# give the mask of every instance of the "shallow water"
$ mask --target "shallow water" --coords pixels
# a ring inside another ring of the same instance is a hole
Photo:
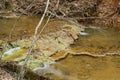
[[[13,27],[14,27],[14,30],[12,32],[12,38],[15,39],[27,36],[31,36],[34,32],[35,26],[37,25],[39,18],[37,17],[26,17],[24,16],[18,19],[14,18],[16,19],[0,19],[0,39],[8,39],[8,37]],[[15,24],[15,28],[14,26]]]
[[[23,38],[27,38],[28,36],[28,38],[33,35],[36,27],[41,17],[39,16],[23,16],[19,18],[7,19],[0,19],[0,39],[9,41],[14,40]],[[49,32],[53,32],[59,30],[60,30],[60,26],[61,26],[67,23],[66,21],[58,20],[59,19],[53,20],[55,19],[50,19],[49,23],[47,24],[43,32],[41,33],[44,34]],[[46,17],[43,21],[43,22],[39,29],[38,28],[38,33],[40,32],[44,25],[45,24],[46,24],[48,18]],[[11,33],[12,35],[12,39],[10,40],[10,38],[8,37],[10,34]],[[12,33],[10,32],[12,31]]]
[[[45,69],[43,69],[36,72],[41,75],[48,76],[53,79],[58,80],[119,80],[120,78],[120,56],[118,55],[110,55],[102,57],[97,57],[85,55],[74,56],[70,54],[69,56],[68,56],[64,59],[56,62]],[[107,53],[116,53],[120,54],[120,29],[116,28],[110,28],[106,29],[96,28],[92,29],[90,28],[86,28],[85,33],[89,34],[87,35],[80,35],[78,39],[79,40],[76,40],[74,44],[70,46],[69,50],[75,53],[88,52],[94,55],[94,54],[99,55]],[[34,31],[35,28],[39,20],[39,17],[25,17],[23,16],[17,23],[15,28],[13,32],[12,31],[13,40],[16,39],[18,39],[22,37],[27,37],[33,35]],[[12,27],[15,23],[16,19],[7,19],[3,20],[0,20],[0,39],[7,40],[8,38],[8,36],[12,28]],[[43,33],[49,32],[52,31],[52,32],[57,30],[61,28],[57,26],[59,25],[59,26],[66,23],[67,22],[61,21],[52,20],[47,26],[47,27]],[[12,56],[15,58],[16,58],[16,56]],[[8,59],[12,59],[10,58],[8,57]],[[19,56],[18,54],[17,56]]]
[[[73,44],[69,50],[70,50],[75,53],[79,54],[82,53],[82,55],[75,56],[71,54],[68,55],[67,58],[61,60],[56,62],[53,66],[52,64],[49,69],[51,68],[54,69],[54,72],[49,72],[49,71],[44,75],[53,78],[51,79],[60,80],[119,80],[120,78],[120,43],[120,29],[116,28],[102,29],[92,29],[88,28],[84,31],[89,34],[87,35],[80,35],[78,40]],[[88,52],[88,53],[93,55],[94,56],[89,55],[85,55],[81,52]],[[99,56],[104,54],[110,54],[106,56]],[[116,54],[114,55],[109,55],[111,54]],[[94,57],[97,55],[99,57]],[[59,76],[58,74],[59,72]],[[119,55],[116,55],[117,54]]]
[[[51,66],[53,68],[57,71],[55,72],[50,74],[50,73],[45,75],[48,76],[56,80],[119,80],[120,78],[120,56],[115,55],[113,56],[109,56],[101,57],[97,58],[86,55],[75,56],[69,55],[66,59],[62,60]],[[57,73],[59,73],[62,75],[57,75]]]
[[[93,29],[87,28],[85,32],[89,34],[90,35],[84,35],[79,37],[79,39],[74,43],[76,44],[71,45],[72,50],[79,53],[80,52],[89,52],[93,54],[103,54],[107,52],[111,52],[120,51],[120,30],[119,28],[115,28],[101,29],[102,28],[97,29]]]

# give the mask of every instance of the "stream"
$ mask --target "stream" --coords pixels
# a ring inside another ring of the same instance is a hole
[[[96,29],[90,28],[88,28],[84,31],[89,34],[87,35],[80,35],[78,39],[72,46],[71,44],[71,50],[75,53],[73,54],[69,54],[66,58],[56,62],[56,63],[52,65],[48,68],[47,69],[48,72],[44,71],[46,72],[45,76],[48,76],[52,78],[50,79],[61,80],[119,80],[120,78],[120,42],[120,29],[112,28],[104,29],[100,28]],[[38,69],[37,73],[41,73],[41,69],[40,72]],[[87,53],[87,54],[85,53],[86,51]],[[75,54],[76,53],[78,54]]]
[[[33,70],[37,73],[37,74],[48,77],[51,79],[56,80],[119,80],[120,78],[120,35],[120,28],[103,28],[97,27],[90,25],[88,25],[83,32],[79,34],[78,39],[76,39],[74,43],[69,46],[63,53],[64,54],[65,53],[69,54],[63,58],[56,61],[48,65],[44,65],[44,67],[40,68],[39,67]],[[38,17],[27,17],[23,16],[25,17],[21,17],[19,21],[17,23],[15,29],[12,34],[13,34],[12,37],[13,37],[10,41],[14,41],[26,37],[33,35],[35,27],[36,26],[39,19]],[[9,41],[8,39],[9,34],[12,27],[16,20],[17,19],[7,19],[3,20],[0,20],[0,40],[7,41]],[[55,26],[60,25],[65,23],[59,21],[58,23],[55,23],[53,19],[53,23],[52,23],[47,26],[48,28],[43,33],[44,35],[47,30],[51,31],[51,29],[55,29],[56,28],[51,28],[51,26]],[[18,53],[20,53],[24,52],[25,53],[27,52],[26,48],[25,50]],[[12,57],[7,59],[9,60],[8,61],[12,59]],[[6,53],[10,54],[7,52],[6,52]],[[57,52],[60,53],[62,52]]]

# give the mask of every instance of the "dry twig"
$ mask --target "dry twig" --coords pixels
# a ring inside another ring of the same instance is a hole
[[[37,26],[36,27],[35,32],[33,38],[32,43],[29,49],[26,57],[24,63],[22,67],[19,75],[18,80],[23,80],[23,79],[25,72],[25,68],[27,64],[27,62],[28,62],[33,48],[36,42],[37,38],[38,30],[42,23],[46,13],[48,9],[49,4],[49,0],[47,0],[47,2],[45,10]]]

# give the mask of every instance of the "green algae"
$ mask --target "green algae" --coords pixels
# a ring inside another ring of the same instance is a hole
[[[18,63],[18,65],[23,65],[27,54],[28,49],[20,49],[15,51],[9,55],[3,55],[2,60],[3,61],[14,61]],[[36,58],[35,59],[34,55],[31,55],[28,62],[27,63],[27,67],[31,69],[32,70],[33,70],[38,67],[45,67],[42,65],[47,64],[51,64],[49,63],[53,62],[53,60],[47,56],[46,57],[44,56],[39,56]]]
[[[21,56],[22,56],[27,53],[27,50],[25,49],[22,49],[14,51],[11,55],[3,55],[3,56],[2,60],[7,61],[13,61],[17,58]]]

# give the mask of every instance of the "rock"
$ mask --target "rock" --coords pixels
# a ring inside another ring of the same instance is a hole
[[[74,39],[75,41],[78,37],[78,35],[81,30],[80,28],[74,25],[68,24],[66,24],[62,26],[60,30],[52,32],[49,33],[49,32],[40,36],[36,43],[34,47],[34,49],[40,49],[41,52],[39,53],[44,53],[45,55],[49,55],[49,56],[54,54],[58,51],[60,51],[68,48],[70,44],[73,44],[74,43]],[[19,40],[16,42],[11,43],[14,44],[20,47],[25,48],[29,48],[31,45],[32,39],[34,38],[30,37],[29,39],[25,39]]]
[[[30,57],[28,64],[30,64],[29,67],[32,71],[33,70],[38,67],[41,67],[42,69],[42,65],[50,64],[50,63],[54,62],[54,59],[57,59],[49,56],[56,55],[57,55],[57,51],[58,52],[68,49],[70,45],[74,43],[74,42],[78,37],[78,35],[81,30],[78,26],[70,24],[65,24],[61,26],[60,25],[61,29],[56,29],[56,31],[52,30],[50,32],[46,32],[46,34],[42,34],[38,39],[36,42],[35,47],[34,45],[33,50]],[[2,60],[5,61],[14,61],[18,62],[19,65],[22,65],[23,64],[26,57],[26,56],[28,49],[31,45],[31,43],[33,39],[33,37],[28,37],[30,38],[23,38],[23,39],[12,42],[11,43],[12,45],[16,45],[17,47],[9,49],[8,50],[3,56]],[[11,49],[12,50],[17,48],[19,48],[19,49],[11,53],[9,53]],[[62,59],[65,55],[66,56],[66,54],[64,55],[60,54]],[[10,54],[11,55],[6,55],[6,53]]]

